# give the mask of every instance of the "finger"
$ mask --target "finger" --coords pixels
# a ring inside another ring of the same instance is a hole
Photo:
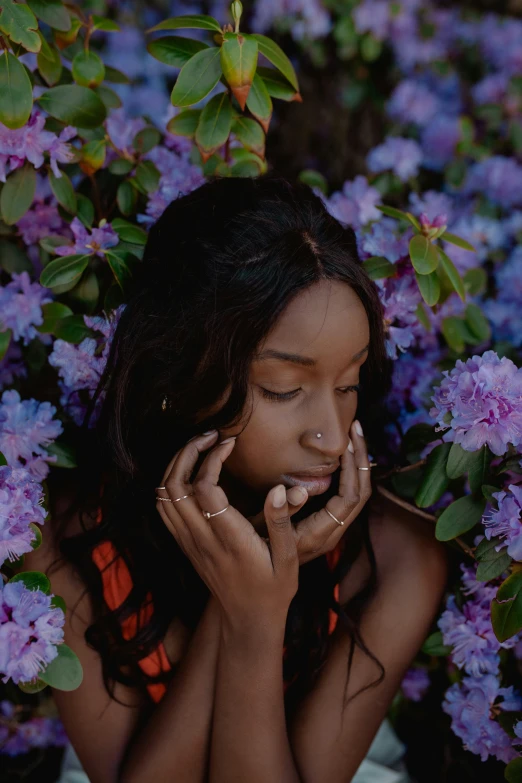
[[[287,492],[287,497],[289,505],[288,509],[290,516],[296,514],[304,505],[308,499],[308,491],[303,487],[291,487]],[[253,516],[248,517],[249,520],[255,528],[264,528],[265,520],[265,514],[264,509]]]
[[[298,568],[297,548],[286,495],[286,489],[282,483],[270,490],[265,500],[264,511],[269,537],[272,560],[275,571],[282,568],[286,569],[291,561],[294,560]]]

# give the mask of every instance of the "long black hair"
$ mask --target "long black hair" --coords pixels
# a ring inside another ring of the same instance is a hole
[[[386,355],[383,310],[375,283],[367,276],[358,256],[354,231],[331,217],[320,197],[308,186],[271,172],[257,178],[212,178],[197,189],[172,201],[150,230],[142,262],[135,273],[131,290],[113,338],[107,364],[82,426],[74,501],[58,523],[60,531],[71,514],[78,512],[84,532],[59,539],[62,556],[76,567],[90,594],[95,615],[85,639],[101,655],[105,687],[114,697],[114,682],[145,688],[153,682],[166,682],[176,669],[152,679],[141,670],[137,662],[159,646],[174,616],[190,629],[196,629],[210,592],[157,513],[154,491],[174,453],[191,437],[212,428],[223,429],[241,421],[248,390],[248,368],[259,345],[293,297],[322,279],[347,282],[363,303],[370,325],[370,354],[362,367],[357,415],[369,441],[379,433],[383,399],[391,385],[391,362]],[[368,503],[344,536],[341,557],[332,574],[324,555],[300,567],[299,587],[289,609],[285,638],[284,677],[289,684],[285,697],[288,712],[312,686],[329,650],[329,608],[335,611],[351,639],[347,683],[356,644],[373,660],[381,673],[374,685],[383,680],[384,668],[366,647],[358,629],[362,608],[377,586],[378,573],[368,531]],[[91,558],[94,545],[110,540],[130,570],[134,586],[123,604],[112,612],[104,601],[101,577]],[[344,577],[364,545],[372,571],[365,586],[342,607],[335,601],[332,588]],[[132,639],[122,637],[121,622],[152,598],[153,614]],[[311,498],[292,519],[296,522],[322,507],[339,487],[338,471],[328,492]],[[213,416],[201,417],[231,386],[227,401]],[[98,395],[103,401],[95,426],[88,426]],[[103,518],[99,525],[84,522],[84,515],[92,517],[101,506]]]

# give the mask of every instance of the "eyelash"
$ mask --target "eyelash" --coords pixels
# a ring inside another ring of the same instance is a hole
[[[260,387],[263,395],[266,398],[278,401],[283,401],[293,399],[297,393],[301,389],[294,390],[290,392],[279,394]],[[354,391],[358,393],[360,390],[360,384],[349,386],[344,388],[346,389],[340,391],[344,394]]]

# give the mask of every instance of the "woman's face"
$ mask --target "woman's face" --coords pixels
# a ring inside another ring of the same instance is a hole
[[[346,388],[358,384],[360,369],[367,357],[370,334],[366,312],[360,300],[348,284],[337,281],[321,281],[296,296],[279,318],[252,361],[249,374],[250,402],[246,404],[245,416],[249,422],[219,431],[221,439],[237,434],[236,443],[222,470],[220,483],[230,502],[244,514],[252,514],[262,510],[266,493],[279,482],[289,487],[294,484],[288,474],[299,474],[320,466],[339,467],[341,456],[347,447],[350,427],[356,413],[358,392]],[[309,495],[325,492],[327,488],[324,483],[307,485]],[[301,358],[301,362],[286,360],[275,355],[282,352]],[[263,390],[289,396],[281,400],[268,398]]]

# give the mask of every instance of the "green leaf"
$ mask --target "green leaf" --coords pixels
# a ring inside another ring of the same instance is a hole
[[[465,474],[472,466],[476,458],[475,456],[476,452],[465,451],[460,444],[454,442],[451,446],[446,467],[447,476],[451,479],[455,479]]]
[[[515,758],[508,763],[504,770],[504,776],[505,780],[509,783],[522,783],[522,757],[517,757],[519,758]]]
[[[436,271],[426,275],[422,275],[415,272],[416,279],[419,287],[419,290],[423,299],[429,306],[433,306],[438,302],[440,295],[440,281]]]
[[[187,28],[198,29],[203,29],[210,30],[221,33],[222,31],[218,21],[212,17],[207,15],[182,15],[176,17],[170,18],[147,30],[148,33],[160,30],[189,29]]]
[[[76,127],[90,129],[99,127],[105,119],[107,114],[106,107],[98,95],[90,88],[75,84],[76,85],[61,85],[44,92],[38,99],[43,109],[53,117]]]
[[[478,451],[473,452],[474,458],[468,470],[468,476],[470,487],[472,493],[477,493],[481,491],[481,488],[487,477],[489,472],[489,468],[493,457],[492,453],[485,443]]]
[[[97,15],[93,15],[93,31],[115,32],[119,32],[121,28],[114,20]]]
[[[46,446],[48,454],[57,457],[57,461],[52,463],[53,467],[68,468],[77,468],[77,460],[75,450],[70,445],[57,441],[55,441]]]
[[[193,138],[197,128],[201,114],[202,109],[186,109],[170,119],[167,125],[167,131],[173,134]]]
[[[137,166],[136,171],[135,178],[140,186],[148,193],[154,192],[158,187],[161,176],[161,174],[152,161],[148,160],[144,160]]]
[[[124,176],[130,172],[136,165],[134,161],[128,160],[124,158],[117,158],[110,163],[108,168],[111,173],[120,176]]]
[[[116,218],[111,223],[112,227],[122,240],[145,246],[147,239],[147,233],[140,227],[121,218]]]
[[[31,542],[31,546],[33,551],[38,549],[42,543],[42,535],[40,527],[34,523],[30,523],[29,527],[34,534],[34,538]]]
[[[252,151],[262,158],[264,158],[265,148],[265,135],[262,127],[256,120],[241,116],[236,118],[232,125],[232,131],[243,145],[247,149]]]
[[[66,644],[60,644],[57,648],[58,655],[40,674],[40,679],[52,687],[64,691],[72,691],[79,687],[83,678],[83,672],[81,664],[77,656]]]
[[[64,614],[66,613],[66,605],[65,601],[61,596],[57,595],[53,595],[52,599],[51,600],[51,607],[53,608],[57,608],[61,609]]]
[[[90,50],[82,50],[75,55],[72,64],[72,74],[76,83],[85,87],[96,87],[104,80],[105,74],[105,69],[104,64],[100,57],[94,52]]]
[[[294,101],[299,94],[296,90],[279,71],[274,68],[270,68],[262,66],[258,66],[256,73],[261,78],[269,96],[289,102]]]
[[[265,56],[284,76],[297,92],[299,92],[299,87],[297,77],[293,65],[287,56],[279,46],[272,39],[260,34],[251,34],[246,37],[254,39],[258,42],[259,52]]]
[[[220,57],[220,49],[216,47],[210,47],[195,54],[181,69],[171,94],[171,101],[174,106],[184,107],[197,103],[209,94],[222,76]]]
[[[69,297],[75,300],[78,306],[89,314],[93,314],[96,308],[100,292],[97,276],[93,270],[87,268],[79,280],[69,292]]]
[[[244,110],[250,89],[256,70],[258,55],[258,42],[250,36],[232,32],[225,32],[223,36],[223,43],[220,49],[221,65],[224,76],[242,110]]]
[[[14,575],[8,582],[22,582],[27,589],[32,591],[39,590],[48,595],[51,591],[51,585],[47,576],[41,572],[35,571],[27,571]]]
[[[40,283],[45,287],[51,288],[70,283],[79,279],[86,268],[89,262],[90,255],[75,254],[56,258],[44,267],[40,276]]]
[[[27,0],[27,4],[36,16],[52,28],[58,31],[67,32],[71,29],[71,18],[67,10],[63,5],[62,0]]]
[[[102,168],[106,158],[106,139],[99,140],[95,139],[88,142],[81,147],[81,155],[80,168],[89,176]]]
[[[157,128],[150,126],[142,129],[137,133],[133,140],[133,148],[139,153],[143,155],[150,151],[160,143],[161,139],[161,133]]]
[[[117,193],[117,200],[118,206],[122,214],[127,215],[131,215],[137,203],[137,192],[128,181],[124,181],[118,186]]]
[[[386,205],[377,205],[377,209],[378,209],[384,214],[395,219],[404,221],[411,222],[411,221],[406,212],[400,210]]]
[[[125,292],[126,285],[132,274],[128,265],[129,259],[129,253],[118,253],[109,249],[106,253],[106,257],[115,279],[122,291]]]
[[[493,628],[495,635],[499,642],[503,642],[515,635],[522,629],[522,571],[516,571],[507,578],[500,586],[495,597],[491,603],[491,619]]]
[[[439,262],[435,246],[423,235],[417,234],[411,238],[409,245],[409,252],[412,263],[415,270],[419,275],[429,275],[437,269]]]
[[[465,313],[465,321],[472,333],[482,342],[486,341],[491,339],[491,328],[487,319],[477,304],[473,303],[469,303],[466,308]]]
[[[39,332],[43,334],[53,334],[55,330],[58,321],[63,318],[73,314],[73,312],[70,307],[60,302],[50,302],[42,306],[43,323],[40,326],[36,327]]]
[[[463,277],[463,281],[465,289],[471,296],[474,296],[485,292],[487,284],[487,274],[485,269],[481,267],[474,267],[466,271]]]
[[[0,121],[11,130],[20,128],[26,124],[31,114],[33,103],[32,85],[26,69],[13,54],[5,50],[0,57]]]
[[[483,484],[482,489],[482,493],[485,498],[492,504],[494,504],[495,500],[492,493],[499,492],[501,488],[495,485],[489,484]]]
[[[116,92],[104,84],[102,84],[94,88],[94,91],[100,99],[107,110],[109,111],[114,108],[120,108],[123,104],[120,98]]]
[[[460,274],[451,260],[441,248],[437,247],[438,252],[444,269],[453,287],[463,302],[465,299],[465,288]]]
[[[13,242],[6,239],[0,239],[0,267],[10,274],[14,272],[21,273],[22,271],[33,272],[33,265],[27,256],[20,247]]]
[[[37,65],[40,74],[48,86],[52,87],[54,85],[58,82],[61,76],[63,68],[62,64],[61,55],[57,47],[53,45],[48,47],[51,55],[51,57],[46,56],[42,50],[37,56]]]
[[[363,261],[363,266],[369,277],[373,280],[396,276],[396,270],[395,265],[388,261],[385,257],[373,256]]]
[[[38,693],[47,687],[47,684],[40,679],[36,678],[35,679],[27,682],[19,682],[18,687],[23,693],[32,694]]]
[[[209,48],[208,45],[203,42],[196,40],[174,36],[167,36],[150,41],[147,45],[147,51],[156,59],[163,63],[176,68],[182,68],[191,58],[195,54],[199,51]]]
[[[216,95],[208,101],[202,111],[195,134],[195,141],[201,153],[205,153],[204,158],[206,159],[227,141],[231,130],[233,114],[230,98],[228,92],[224,91]]]
[[[446,464],[449,452],[452,444],[444,443],[437,446],[429,453],[422,480],[415,497],[415,503],[420,508],[424,508],[432,505],[439,500],[448,487],[449,481],[446,471]]]
[[[267,132],[273,110],[273,106],[271,98],[267,88],[264,82],[256,71],[253,79],[251,88],[248,94],[246,105],[248,109],[261,124],[265,132]]]
[[[415,314],[420,322],[424,327],[427,331],[432,332],[432,326],[427,314],[423,303],[419,302],[416,307]]]
[[[27,5],[16,4],[11,0],[3,0],[1,5],[0,20],[0,30],[6,34],[13,42],[21,44],[26,50],[35,53],[39,52],[41,47],[40,39],[37,32],[38,28],[38,22],[33,12]]]
[[[65,317],[56,322],[54,333],[56,337],[72,344],[78,344],[87,337],[92,336],[91,330],[87,327],[81,314],[74,314]]]
[[[12,329],[8,329],[0,332],[0,360],[3,359],[9,347],[12,336]],[[0,464],[5,464],[4,462]]]
[[[427,638],[421,649],[423,653],[435,656],[448,656],[452,650],[452,646],[444,645],[442,633],[441,631],[436,631]]]
[[[112,83],[117,83],[126,84],[130,83],[129,77],[121,71],[109,65],[105,64],[105,81],[108,81]]]
[[[251,160],[250,161],[244,160],[246,161],[239,161],[232,166],[230,170],[230,175],[240,177],[255,177],[259,176],[260,171],[259,164]]]
[[[436,539],[440,541],[447,541],[455,538],[471,529],[481,520],[486,502],[484,499],[478,499],[471,495],[467,495],[458,499],[449,505],[442,513],[439,517],[436,524],[435,535]]]
[[[29,209],[33,201],[36,188],[36,172],[33,165],[26,161],[22,167],[17,169],[9,176],[0,193],[0,210],[3,221],[8,225],[12,225],[18,221]]]
[[[59,204],[68,212],[75,216],[77,209],[77,201],[75,191],[71,181],[65,172],[61,171],[61,177],[57,179],[52,170],[49,170],[49,183],[52,191]]]
[[[476,577],[477,581],[488,581],[497,578],[503,574],[512,562],[512,558],[508,555],[505,546],[497,552],[495,548],[501,543],[499,539],[495,538],[490,540],[484,538],[477,547],[474,554],[479,563],[477,570]]]
[[[303,169],[299,174],[298,180],[308,185],[312,188],[318,188],[322,191],[324,195],[328,195],[328,183],[323,174],[314,169]]]
[[[455,245],[463,249],[470,251],[475,251],[475,249],[470,243],[454,234],[449,232],[445,231],[442,237],[443,240]]]

